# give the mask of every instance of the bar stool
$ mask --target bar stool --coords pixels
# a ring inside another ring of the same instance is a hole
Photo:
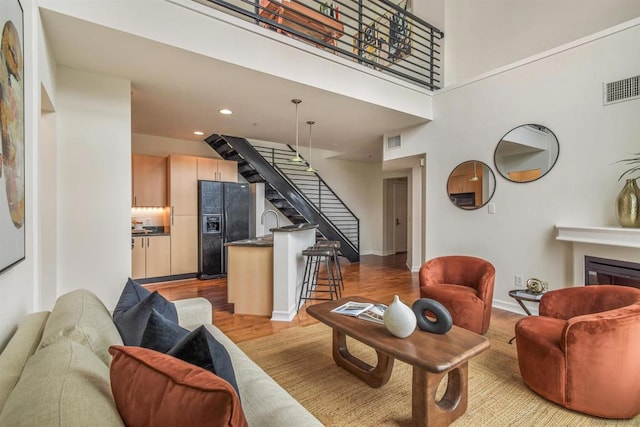
[[[302,251],[302,255],[306,257],[305,269],[300,294],[297,310],[299,310],[303,300],[331,300],[341,298],[341,289],[336,277],[334,275],[334,269],[332,265],[332,259],[335,250],[331,247],[323,247],[314,245]],[[326,276],[322,277],[319,273],[320,269],[323,264],[326,271]],[[322,298],[320,294],[329,294]]]
[[[340,248],[340,241],[318,240],[314,246],[315,247],[325,247],[332,248],[334,252],[331,258],[332,263],[332,267],[334,270],[333,275],[336,279],[341,289],[344,290],[344,285],[339,258],[340,256],[339,252]]]

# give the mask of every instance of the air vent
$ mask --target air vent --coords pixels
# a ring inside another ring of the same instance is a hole
[[[636,76],[625,79],[604,84],[604,105],[607,105],[624,101],[627,101],[640,98],[640,76]]]
[[[401,147],[401,139],[400,135],[396,135],[398,136],[389,137],[387,140],[387,149],[389,149]]]

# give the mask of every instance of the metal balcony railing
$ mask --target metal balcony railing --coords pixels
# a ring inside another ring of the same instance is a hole
[[[444,35],[442,31],[414,15],[406,7],[407,0],[401,0],[398,4],[388,0],[333,0],[329,2],[320,0],[193,0],[271,29],[288,37],[301,40],[384,73],[418,84],[432,90],[440,89],[441,78],[440,56],[441,40]]]

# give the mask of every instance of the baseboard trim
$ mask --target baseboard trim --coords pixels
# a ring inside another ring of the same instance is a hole
[[[278,321],[289,322],[295,317],[297,313],[294,307],[288,311],[272,311],[272,316],[270,320],[273,321]]]
[[[508,301],[498,300],[494,299],[492,306],[497,308],[517,314],[522,315],[526,315],[520,306],[514,301]],[[525,304],[528,308],[532,315],[538,315],[538,304],[534,303],[529,303],[525,302]]]
[[[185,274],[182,274],[166,276],[155,277],[134,279],[137,283],[144,284],[158,283],[159,282],[180,280],[197,278],[197,273],[189,273]]]

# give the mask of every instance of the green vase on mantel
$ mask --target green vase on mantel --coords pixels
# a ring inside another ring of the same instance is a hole
[[[640,227],[640,190],[637,185],[635,179],[627,179],[625,185],[619,193],[616,199],[616,214],[618,223],[623,227]]]

